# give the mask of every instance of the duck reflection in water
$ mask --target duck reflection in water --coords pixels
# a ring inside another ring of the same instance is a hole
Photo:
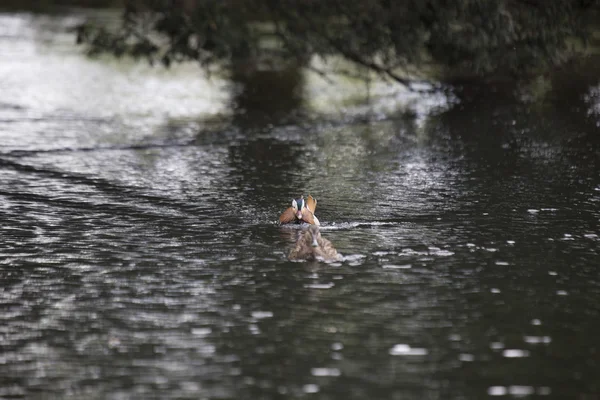
[[[342,257],[335,249],[330,241],[321,237],[319,226],[315,225],[311,225],[297,241],[295,246],[291,251],[288,257],[291,260],[311,260],[334,261],[341,261]]]

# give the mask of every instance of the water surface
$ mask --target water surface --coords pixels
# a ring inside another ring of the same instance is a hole
[[[293,102],[264,101],[254,110],[223,77],[208,80],[193,64],[167,71],[125,61],[85,59],[64,29],[79,19],[78,13],[61,16],[0,14],[0,283],[0,398],[379,399],[476,399],[504,396],[552,399],[589,398],[599,395],[597,333],[600,328],[600,279],[598,273],[600,202],[600,157],[593,90],[571,102],[549,101],[542,106],[518,104],[495,98],[460,103],[447,94],[395,95],[380,87],[370,103],[345,100],[337,90],[309,76],[301,80],[303,90]],[[346,258],[341,264],[291,263],[285,258],[299,230],[277,225],[278,215],[301,193],[316,196],[323,233]]]

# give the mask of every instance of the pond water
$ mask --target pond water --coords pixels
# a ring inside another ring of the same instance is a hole
[[[500,96],[460,102],[448,94],[411,95],[374,85],[370,102],[355,99],[365,87],[348,85],[344,92],[314,77],[303,77],[297,99],[266,97],[254,104],[219,76],[208,81],[194,64],[167,70],[125,61],[86,59],[65,29],[79,20],[77,11],[65,15],[0,13],[0,398],[223,399],[448,399],[522,397],[551,399],[592,398],[599,395],[600,325],[600,145],[597,89],[538,105],[516,104]],[[340,264],[292,263],[285,259],[299,229],[278,226],[277,219],[293,198],[310,193],[317,199],[322,232],[346,258]]]

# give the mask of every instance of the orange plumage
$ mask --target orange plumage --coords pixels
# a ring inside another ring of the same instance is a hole
[[[318,218],[314,214],[316,208],[317,202],[311,195],[309,195],[305,202],[304,197],[292,200],[292,206],[287,209],[280,215],[279,220],[281,224],[305,222],[312,225],[320,225]]]

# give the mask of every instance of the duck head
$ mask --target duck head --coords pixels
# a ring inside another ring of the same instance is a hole
[[[302,220],[303,212],[306,207],[305,202],[303,197],[299,198],[301,199],[296,199],[292,200],[292,209],[294,210],[295,216],[298,220]]]
[[[305,200],[303,196],[298,199],[293,199],[290,207],[282,213],[279,219],[281,223],[285,224],[290,223],[296,223],[305,222],[311,224],[319,225],[319,222],[314,213],[317,201],[310,194],[306,200]]]

